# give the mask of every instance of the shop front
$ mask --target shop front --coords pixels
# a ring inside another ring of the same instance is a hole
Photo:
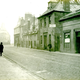
[[[76,11],[74,12],[76,13],[71,13],[67,15],[60,19],[60,21],[62,25],[62,41],[61,46],[62,44],[61,48],[62,46],[61,51],[64,52],[76,53],[80,53],[80,13]]]

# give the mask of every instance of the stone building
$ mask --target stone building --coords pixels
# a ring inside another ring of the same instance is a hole
[[[37,48],[37,41],[38,43],[37,36],[37,32],[38,28],[37,30],[38,26],[38,22],[37,18],[34,18],[36,17],[31,14],[25,14],[25,21],[23,25],[23,31],[22,35],[23,39],[23,47],[36,48]]]
[[[63,29],[62,34],[62,41],[61,46],[62,44],[61,48],[62,47],[61,51],[66,52],[79,53],[80,53],[80,9],[78,10],[77,10],[61,18],[60,21],[62,25]]]
[[[34,48],[38,48],[39,46],[38,31],[38,20],[34,17],[33,16],[33,21],[30,25],[30,29],[28,33],[28,35],[29,47]]]
[[[58,2],[54,2],[54,0],[52,0],[48,2],[48,8],[42,15],[38,17],[39,23],[39,35],[40,33],[39,37],[40,35],[39,40],[40,40],[39,43],[41,49],[48,49],[48,45],[49,43],[52,44],[52,50],[57,51],[61,51],[61,46],[60,48],[61,44],[60,45],[61,42],[62,28],[60,22],[59,24],[59,20],[62,16],[66,16],[65,15],[70,13],[70,12],[74,10],[79,9],[80,5],[75,4],[77,3],[73,4],[75,3],[70,3],[69,0],[59,0]]]
[[[33,21],[32,16],[33,18],[33,15],[29,13],[26,13],[24,18],[23,31],[22,35],[23,39],[23,47],[29,47],[29,37],[28,36],[30,28],[30,25]]]
[[[14,28],[14,43],[15,45],[19,44],[19,46],[24,47],[30,48],[28,47],[33,48],[38,48],[39,44],[38,43],[39,41],[37,37],[38,37],[38,33],[37,35],[38,31],[38,20],[39,19],[35,18],[36,17],[31,14],[27,13],[27,15],[26,13],[24,18],[21,18],[19,19],[17,27]]]

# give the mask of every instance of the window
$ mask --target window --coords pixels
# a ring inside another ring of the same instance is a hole
[[[51,16],[49,16],[49,24],[51,24]]]
[[[42,18],[40,21],[40,26],[42,29]]]
[[[70,48],[70,32],[68,32],[64,34],[64,36],[65,48]]]
[[[42,35],[41,37],[41,45],[42,43]]]
[[[46,18],[44,18],[44,27],[46,27]]]
[[[51,44],[51,34],[49,34],[49,44]]]

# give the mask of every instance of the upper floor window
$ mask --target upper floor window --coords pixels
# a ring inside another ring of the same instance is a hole
[[[42,18],[40,21],[40,26],[42,29]]]
[[[46,18],[44,18],[44,27],[46,27]]]
[[[49,16],[49,24],[51,24],[51,16]]]

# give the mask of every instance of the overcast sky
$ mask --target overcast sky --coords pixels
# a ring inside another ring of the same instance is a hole
[[[10,33],[11,37],[11,42],[13,42],[14,28],[17,24],[19,16],[20,17],[24,17],[25,13],[29,12],[30,13],[31,13],[37,17],[41,14],[47,9],[48,5],[48,1],[51,1],[49,0],[0,0],[0,25],[1,27],[2,22],[9,33]]]

